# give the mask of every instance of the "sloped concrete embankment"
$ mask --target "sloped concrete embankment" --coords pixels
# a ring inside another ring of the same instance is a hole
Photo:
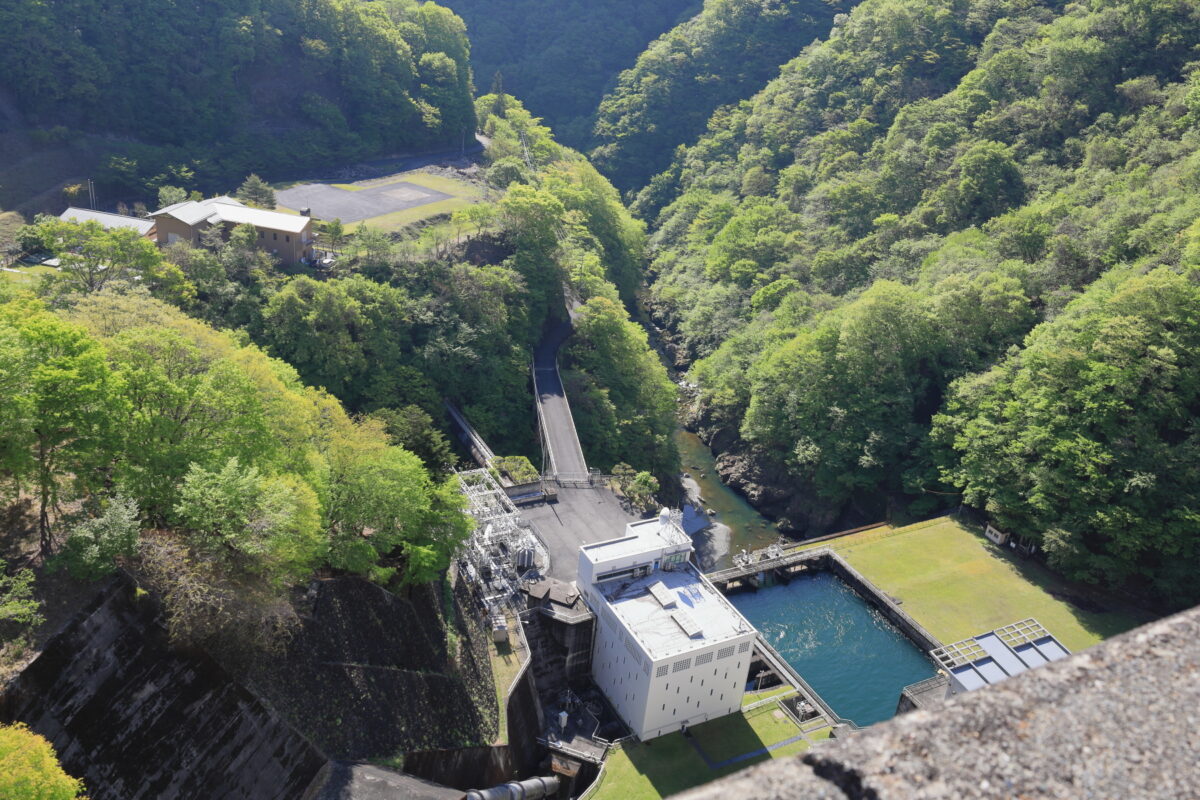
[[[92,800],[156,798],[295,798],[303,795],[327,761],[320,752],[205,655],[174,653],[160,624],[157,605],[147,597],[136,599],[131,581],[117,578],[48,645],[40,656],[5,688],[0,703],[0,720],[24,722],[51,741],[67,771],[83,779]]]
[[[136,597],[133,582],[121,577],[106,587],[0,695],[0,721],[24,721],[52,742],[68,772],[83,778],[92,800],[156,798],[298,798],[326,783],[328,758],[344,762],[395,757],[414,750],[477,745],[494,740],[497,720],[485,629],[462,590],[446,599],[437,584],[417,587],[404,599],[359,579],[343,578],[316,583],[301,629],[282,658],[262,656],[249,664],[223,666],[202,652],[177,650],[168,642],[157,603],[149,596]]]
[[[438,584],[414,586],[404,598],[360,579],[341,578],[316,583],[301,631],[291,640],[284,656],[238,667],[238,676],[331,758],[350,760],[391,758],[415,751],[481,745],[495,740],[498,722],[487,643],[487,631],[460,583],[448,605]]]

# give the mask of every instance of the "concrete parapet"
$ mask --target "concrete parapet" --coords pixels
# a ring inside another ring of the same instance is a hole
[[[687,800],[725,800],[729,798],[1050,798],[1195,798],[1200,770],[1200,611],[1199,607],[1131,631],[1064,660],[1019,675],[1003,683],[951,698],[935,711],[918,710],[795,758],[772,761],[680,795]]]

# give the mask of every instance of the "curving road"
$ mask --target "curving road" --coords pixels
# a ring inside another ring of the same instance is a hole
[[[570,322],[564,321],[555,324],[546,331],[534,354],[534,369],[535,391],[542,430],[550,455],[550,470],[556,477],[566,480],[586,480],[588,470],[573,421],[571,412],[557,367],[557,353],[562,344],[572,333]]]

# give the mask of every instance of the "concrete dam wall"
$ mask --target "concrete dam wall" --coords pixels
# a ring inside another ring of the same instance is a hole
[[[142,798],[295,798],[303,795],[327,762],[324,756],[204,654],[174,652],[160,623],[157,606],[149,597],[135,598],[132,583],[118,578],[99,594],[0,695],[0,720],[25,722],[53,744],[66,771],[83,779],[92,800],[138,800]]]

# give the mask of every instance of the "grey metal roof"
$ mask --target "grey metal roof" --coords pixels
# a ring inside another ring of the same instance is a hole
[[[185,201],[162,208],[152,213],[153,217],[169,215],[192,227],[204,221],[210,223],[249,224],[259,228],[290,233],[301,233],[311,222],[311,218],[251,207],[225,195],[200,201]]]
[[[154,219],[147,219],[112,213],[74,207],[70,207],[60,214],[60,219],[80,223],[90,221],[95,222],[107,229],[127,228],[137,231],[140,235],[145,236],[155,227]]]
[[[959,686],[967,691],[1003,681],[1012,676],[1049,662],[1065,658],[1070,652],[1034,618],[1029,618],[934,650],[931,655],[952,677]]]

